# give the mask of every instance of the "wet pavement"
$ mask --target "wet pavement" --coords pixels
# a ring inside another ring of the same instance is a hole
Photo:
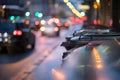
[[[91,49],[86,49],[86,46],[81,47],[76,49],[63,60],[62,58],[62,54],[65,50],[65,49],[61,47],[57,47],[53,53],[41,64],[30,74],[26,78],[25,80],[120,80],[120,71],[116,68],[114,67],[116,63],[119,59],[111,63],[110,64],[107,57],[111,55],[107,53],[109,53],[114,52],[113,49],[117,51],[115,51],[115,52],[119,52],[120,49],[119,45],[116,44],[116,42],[113,42],[109,41],[105,43]],[[115,48],[117,45],[118,47],[116,50]],[[114,55],[113,55],[114,57],[116,56]],[[109,55],[106,55],[107,54]],[[119,69],[119,66],[118,67]]]

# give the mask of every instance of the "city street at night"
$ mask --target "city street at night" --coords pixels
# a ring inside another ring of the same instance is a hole
[[[120,80],[120,8],[120,0],[0,0],[0,80]]]

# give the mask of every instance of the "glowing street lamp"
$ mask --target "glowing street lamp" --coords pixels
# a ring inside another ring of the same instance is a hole
[[[96,0],[94,3],[93,7],[94,7],[95,10],[96,8],[96,16],[97,24],[99,24],[99,14],[100,4],[100,0]]]
[[[64,0],[65,3],[69,2],[69,0]]]
[[[97,3],[100,3],[100,0],[96,0]]]

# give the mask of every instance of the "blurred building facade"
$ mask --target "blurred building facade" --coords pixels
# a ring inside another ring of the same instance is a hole
[[[57,14],[63,17],[72,15],[72,12],[71,11],[66,5],[63,1],[64,0],[0,0],[0,5],[15,5],[20,7],[23,8],[23,11],[19,11],[18,13],[8,10],[10,11],[5,15],[12,15],[9,13],[12,13],[22,15],[26,12],[24,11],[30,11],[31,13],[30,17],[34,17],[35,16],[35,12],[37,11],[42,12],[44,16],[48,16],[50,15]],[[104,25],[109,26],[110,24],[110,22],[114,21],[114,25],[119,25],[120,16],[119,17],[120,11],[119,6],[120,0],[100,0],[100,4],[99,8],[96,8],[94,7],[95,3],[96,0],[69,0],[79,11],[80,9],[78,7],[79,4],[86,4],[90,6],[90,7],[89,11],[88,9],[86,14],[88,18],[88,23],[94,23],[94,20],[97,19],[99,20],[99,23]]]
[[[37,13],[37,11],[42,13],[46,16],[47,15],[52,14],[55,9],[54,10],[54,5],[56,1],[57,0],[0,0],[0,5],[9,5],[14,6],[12,5],[17,6],[18,6],[22,8],[24,8],[23,14],[24,13],[28,11],[32,14],[29,16],[34,17],[35,13],[36,11]]]
[[[18,16],[16,15],[24,16],[24,11],[27,9],[23,6],[25,5],[25,0],[0,0],[0,9],[4,11],[4,17],[2,12],[1,11],[0,13],[2,13],[2,17],[1,15],[2,18],[7,18],[12,15]]]
[[[54,10],[54,5],[56,1],[57,0],[26,0],[26,7],[28,7],[28,11],[32,12],[31,13],[31,16],[34,17],[35,12],[38,12],[36,11],[43,13],[44,16],[46,16],[53,13],[55,9]]]
[[[25,4],[25,0],[0,0],[0,5],[17,5],[23,7]]]

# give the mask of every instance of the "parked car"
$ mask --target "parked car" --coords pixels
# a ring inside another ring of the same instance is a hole
[[[23,51],[21,50],[33,49],[35,45],[35,36],[31,31],[31,29],[27,26],[25,26],[25,24],[21,22],[17,22],[13,23],[8,21],[3,21],[5,22],[0,22],[0,51],[7,50],[9,54],[10,53],[14,53],[12,52],[19,50]]]

